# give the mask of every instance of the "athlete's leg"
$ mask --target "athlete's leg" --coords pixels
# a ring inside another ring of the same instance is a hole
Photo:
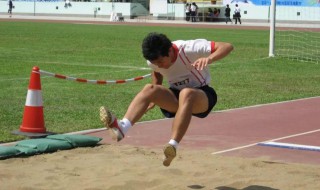
[[[171,90],[161,85],[157,85],[147,84],[136,96],[132,101],[123,119],[118,121],[116,116],[115,116],[104,106],[100,107],[100,119],[109,131],[113,139],[119,141],[123,139],[126,133],[143,115],[147,110],[148,107],[151,102],[158,106],[171,112],[176,112],[178,108],[178,102],[177,98]]]
[[[192,114],[202,113],[207,111],[209,102],[206,93],[200,89],[196,89],[186,88],[181,91],[179,95],[179,106],[173,122],[172,128],[171,139],[168,144],[164,148],[164,153],[163,166],[169,166],[174,158],[176,157],[176,149],[180,141],[181,141],[187,130],[191,120]]]
[[[135,97],[129,106],[125,115],[124,118],[126,118],[130,121],[132,125],[138,121],[143,115],[146,112],[149,105],[152,102],[156,105],[171,112],[176,112],[178,108],[178,101],[177,99],[171,90],[161,85],[159,85],[147,84]]]
[[[171,139],[173,139],[179,143],[181,141],[187,130],[191,120],[192,114],[201,113],[207,111],[208,107],[208,102],[209,104],[208,98],[205,92],[199,89],[185,88],[180,92],[179,99],[179,104],[177,112],[173,122]]]

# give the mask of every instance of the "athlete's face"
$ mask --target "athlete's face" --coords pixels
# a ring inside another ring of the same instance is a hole
[[[151,63],[159,67],[160,68],[167,69],[173,64],[174,60],[174,50],[175,49],[171,48],[169,50],[169,56],[159,56],[158,59],[151,61]]]
[[[168,56],[159,56],[158,59],[152,61],[150,62],[160,68],[167,69],[171,66],[171,58]]]

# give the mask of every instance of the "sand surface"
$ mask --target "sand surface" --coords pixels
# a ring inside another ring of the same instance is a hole
[[[272,190],[276,189],[287,190],[320,190],[320,166],[314,165],[293,164],[285,163],[273,162],[265,158],[252,159],[235,157],[214,156],[210,154],[214,150],[194,150],[179,148],[178,155],[169,168],[162,165],[162,150],[157,148],[148,148],[136,147],[125,145],[112,145],[108,144],[90,148],[80,148],[52,153],[33,156],[25,158],[13,158],[0,161],[0,189],[16,190],[59,189],[86,189],[94,190],[117,189],[124,189],[128,190],[133,189],[142,190],[147,189],[168,190],[175,189],[246,190]]]

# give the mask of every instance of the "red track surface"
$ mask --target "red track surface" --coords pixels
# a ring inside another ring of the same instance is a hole
[[[260,146],[256,143],[272,140],[272,141],[315,146],[320,146],[320,97],[305,99],[287,102],[257,106],[212,113],[207,118],[203,119],[193,118],[186,135],[180,144],[180,148],[191,148],[216,150],[213,152],[208,152],[208,154],[218,154],[231,156],[250,157],[266,157],[273,161],[312,164],[320,164],[320,151],[299,150],[283,148]],[[161,148],[170,138],[170,134],[172,119],[166,119],[148,122],[137,123],[128,133],[126,137],[120,144],[126,144],[136,146],[158,147]],[[107,131],[91,132],[89,135],[97,136],[103,138],[102,143],[113,143]]]

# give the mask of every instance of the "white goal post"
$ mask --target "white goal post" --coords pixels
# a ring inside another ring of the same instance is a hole
[[[275,28],[276,12],[276,0],[271,0],[270,13],[270,31],[269,48],[269,57],[274,57],[274,52],[275,44],[274,46],[275,38]]]
[[[270,26],[269,49],[269,57],[284,57],[293,60],[316,63],[316,64],[320,63],[320,22],[319,18],[320,14],[320,6],[309,6],[311,7],[303,6],[277,6],[276,0],[271,0],[270,11]],[[300,15],[307,16],[310,20],[299,19]],[[282,19],[285,16],[291,19],[286,21]],[[301,0],[302,3],[307,0]]]

